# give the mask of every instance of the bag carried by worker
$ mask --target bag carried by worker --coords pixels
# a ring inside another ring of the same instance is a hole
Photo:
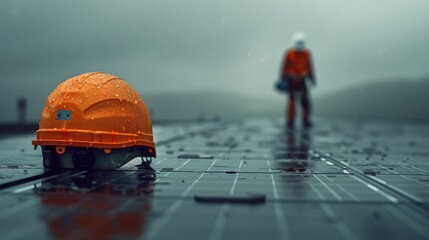
[[[286,80],[279,78],[281,79],[278,79],[275,83],[275,89],[280,92],[287,92],[288,88],[287,81],[284,81]]]

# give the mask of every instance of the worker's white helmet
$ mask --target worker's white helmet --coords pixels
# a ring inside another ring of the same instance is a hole
[[[305,37],[304,33],[300,32],[297,32],[293,35],[292,40],[294,46],[297,50],[301,50],[305,48]]]

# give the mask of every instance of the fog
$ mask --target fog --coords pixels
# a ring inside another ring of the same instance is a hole
[[[28,120],[37,120],[47,95],[60,83],[70,77],[89,71],[105,71],[121,77],[133,85],[144,97],[168,92],[225,91],[253,97],[283,101],[273,90],[273,84],[278,76],[280,62],[284,51],[291,45],[290,38],[295,31],[302,31],[306,34],[309,47],[313,53],[318,86],[312,90],[314,97],[325,96],[337,91],[361,84],[388,80],[422,78],[429,75],[427,64],[429,60],[429,30],[427,26],[428,0],[377,0],[344,1],[340,0],[276,1],[236,0],[206,1],[202,0],[106,1],[60,1],[48,0],[32,1],[4,0],[0,3],[0,122],[16,120],[16,99],[23,96],[28,99]]]

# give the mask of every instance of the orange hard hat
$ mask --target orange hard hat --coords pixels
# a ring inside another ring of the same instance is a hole
[[[139,94],[124,80],[116,76],[101,72],[90,72],[73,77],[60,84],[48,97],[39,122],[39,129],[36,133],[36,140],[31,141],[34,146],[41,145],[45,167],[61,166],[66,167],[80,167],[78,166],[101,168],[115,168],[121,166],[136,156],[149,157],[156,157],[155,145],[153,139],[152,126],[148,110]],[[71,158],[71,163],[57,163],[61,160]]]

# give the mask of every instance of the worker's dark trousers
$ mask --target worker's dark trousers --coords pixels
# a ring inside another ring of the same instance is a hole
[[[304,123],[309,123],[310,107],[310,103],[308,95],[306,88],[305,90],[297,91],[289,91],[289,98],[286,110],[287,115],[288,123],[293,123],[295,119],[295,100],[299,97],[300,97],[302,108],[302,118]]]

